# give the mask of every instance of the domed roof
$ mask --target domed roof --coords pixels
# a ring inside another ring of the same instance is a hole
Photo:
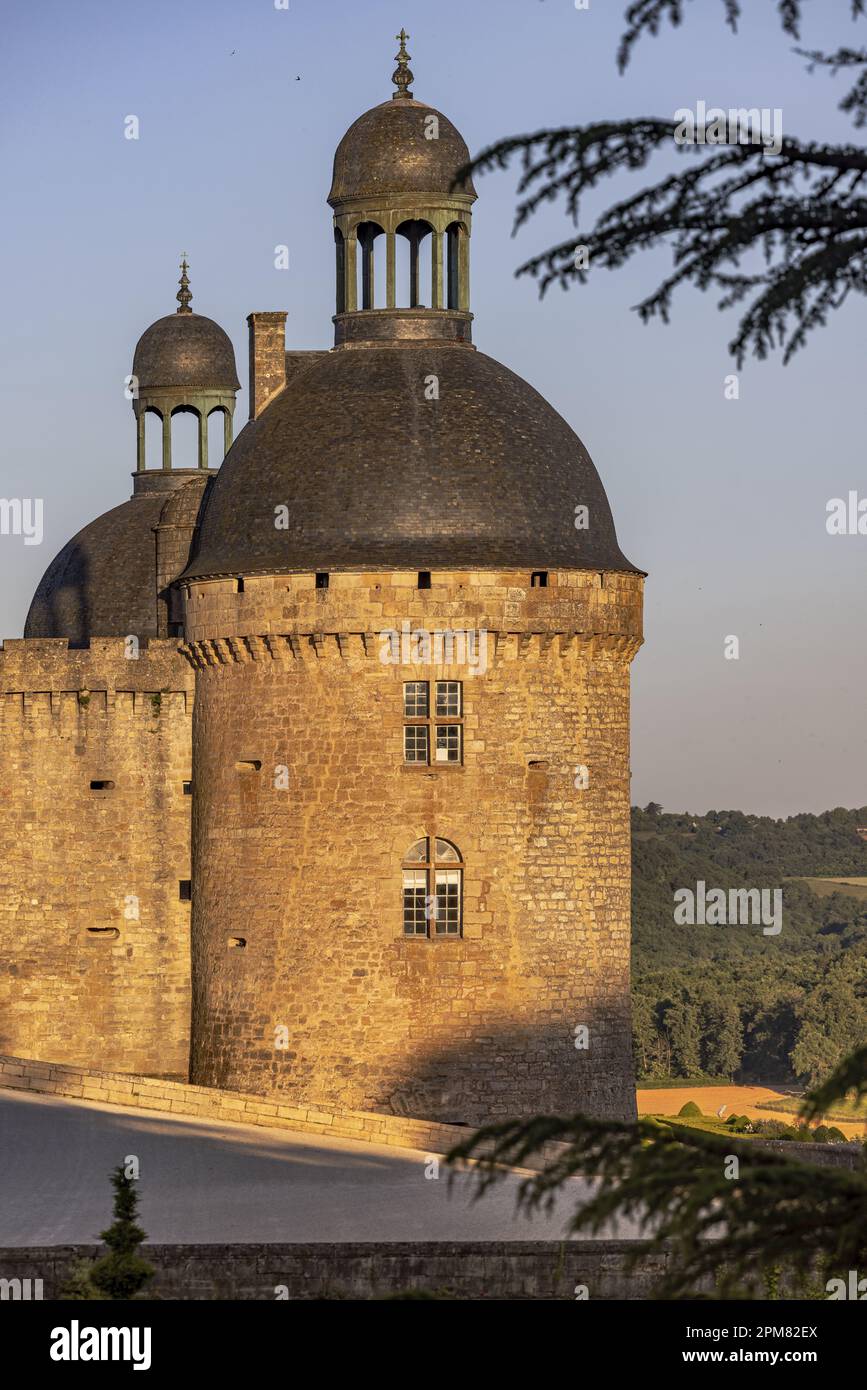
[[[190,387],[234,391],[240,388],[231,341],[223,329],[211,319],[188,310],[168,315],[156,321],[142,335],[135,349],[132,371],[138,382],[139,391],[158,387]]]
[[[453,187],[457,171],[469,162],[470,155],[463,138],[449,119],[425,103],[406,97],[386,101],[363,114],[350,126],[337,148],[334,159],[333,179],[328,201],[332,206],[347,199],[381,194],[422,193],[451,196],[462,195],[473,199],[477,196],[471,178]],[[433,139],[426,135],[426,119],[432,116],[438,121],[438,137]]]
[[[76,644],[86,644],[91,636],[157,636],[154,529],[166,499],[164,494],[135,496],[87,525],[65,545],[48,567],[37,588],[24,627],[24,637],[63,637]]]
[[[237,438],[212,486],[200,524],[198,552],[184,576],[359,568],[457,569],[483,567],[634,570],[619,548],[607,496],[586,449],[562,417],[525,381],[491,358],[465,347],[426,345],[422,347],[340,349],[316,357]],[[433,373],[439,380],[439,400],[425,400],[425,381]],[[575,529],[575,507],[589,507],[589,529]],[[275,527],[275,507],[288,507],[288,528]]]
[[[88,524],[65,545],[48,567],[37,588],[26,619],[24,634],[25,638],[64,638],[76,645],[86,645],[91,637],[125,636],[154,637],[158,635],[156,552],[154,531],[158,524],[193,527],[208,474],[188,476],[176,471],[164,476],[156,471],[135,476],[146,485],[127,501]]]

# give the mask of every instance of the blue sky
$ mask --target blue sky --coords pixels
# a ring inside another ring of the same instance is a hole
[[[660,115],[697,103],[782,108],[785,132],[825,140],[852,140],[852,127],[836,106],[842,85],[806,69],[777,23],[775,3],[753,3],[737,37],[723,25],[722,4],[694,3],[682,28],[641,42],[625,77],[614,66],[623,6],[596,0],[583,12],[569,0],[506,0],[496,3],[291,0],[285,11],[264,0],[152,0],[145,6],[49,0],[7,10],[0,73],[1,138],[7,212],[0,232],[7,275],[0,338],[3,402],[3,495],[45,498],[45,542],[25,548],[20,537],[0,537],[0,634],[20,636],[31,594],[51,557],[80,526],[129,495],[135,459],[135,421],[122,389],[137,338],[151,321],[174,309],[179,253],[189,252],[194,308],[217,319],[233,338],[241,379],[246,384],[246,316],[251,310],[287,309],[289,347],[329,347],[333,306],[333,245],[327,197],[334,147],[355,116],[389,95],[397,29],[407,27],[417,96],[449,114],[474,152],[499,136],[604,117]],[[669,325],[642,325],[630,308],[668,270],[665,251],[540,302],[535,285],[512,275],[520,259],[572,233],[562,208],[549,207],[512,239],[515,170],[479,179],[473,229],[472,302],[476,345],[528,378],[560,411],[586,442],[607,488],[624,553],[648,572],[645,645],[633,668],[633,800],[698,811],[731,806],[774,815],[865,803],[865,536],[830,537],[825,528],[826,501],[867,487],[864,463],[864,300],[848,303],[786,369],[777,359],[745,366],[736,403],[722,397],[734,317],[717,311],[713,297],[686,290]],[[828,0],[804,27],[805,48],[858,41],[845,0]],[[274,246],[290,246],[290,270],[274,269]],[[123,139],[124,117],[139,117],[140,140]],[[740,638],[740,660],[724,660],[724,638]],[[602,200],[636,189],[627,179],[605,187]],[[247,416],[246,388],[239,397],[236,429]]]

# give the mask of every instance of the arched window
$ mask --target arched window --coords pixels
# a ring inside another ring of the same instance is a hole
[[[403,935],[410,937],[458,937],[462,935],[462,859],[457,847],[448,840],[437,837],[426,837],[415,842],[404,857],[402,869],[403,887]]]

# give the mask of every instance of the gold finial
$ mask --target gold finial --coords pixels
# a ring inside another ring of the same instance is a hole
[[[190,306],[192,295],[189,288],[188,265],[186,258],[186,253],[182,253],[181,272],[181,276],[179,281],[180,289],[176,296],[179,303],[179,307],[176,312],[179,313],[192,313]]]
[[[391,78],[398,90],[392,94],[393,99],[412,98],[412,93],[409,88],[414,76],[408,65],[409,55],[406,49],[406,41],[409,36],[402,27],[400,34],[396,36],[400,44],[399,52],[395,57],[398,65]]]

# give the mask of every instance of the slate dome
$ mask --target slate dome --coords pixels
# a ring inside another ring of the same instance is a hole
[[[426,193],[436,195],[477,197],[471,178],[455,186],[456,173],[470,160],[468,147],[451,121],[432,107],[412,98],[388,100],[366,112],[349,127],[335,152],[332,185],[327,201],[332,205],[354,198],[382,194]],[[426,138],[425,121],[431,115],[438,123],[438,138]]]
[[[188,311],[170,314],[156,321],[141,336],[135,349],[132,371],[138,382],[139,389],[193,387],[236,391],[240,388],[231,341],[222,328],[208,317]]]
[[[67,542],[45,571],[31,602],[24,629],[24,638],[63,638],[75,645],[87,645],[89,638],[134,635],[142,638],[158,636],[155,528],[159,525],[194,525],[208,476],[176,470],[165,475],[156,470],[135,477],[145,485],[128,500],[92,521]]]
[[[211,488],[201,521],[197,554],[183,577],[360,568],[459,569],[484,567],[636,570],[620,551],[605,491],[587,450],[563,418],[524,380],[493,359],[470,348],[430,345],[423,347],[366,347],[319,354],[237,438]],[[439,400],[425,400],[424,383],[431,373],[439,378]],[[575,529],[575,507],[589,507],[589,529]],[[275,507],[288,507],[287,529],[275,527]]]
[[[24,638],[65,638],[74,644],[86,644],[91,636],[157,635],[157,618],[154,579],[155,568],[153,531],[166,500],[165,494],[136,496],[107,512],[84,527],[62,549],[48,567],[37,588],[24,627]]]

